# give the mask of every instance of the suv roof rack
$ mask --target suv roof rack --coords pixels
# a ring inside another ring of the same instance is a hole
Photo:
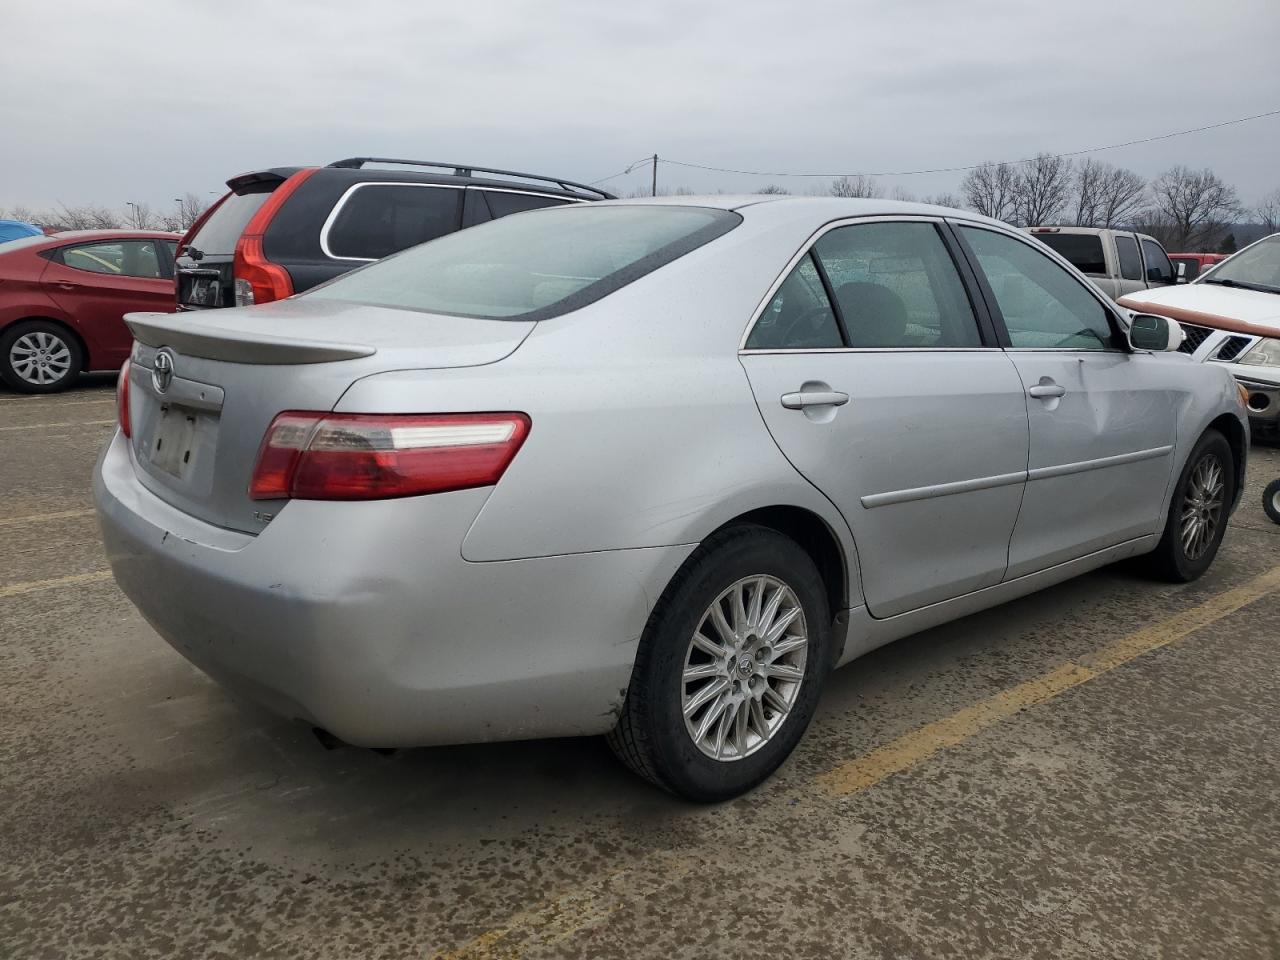
[[[382,157],[352,157],[333,162],[327,165],[332,168],[359,169],[370,163],[405,165],[446,169],[452,169],[454,176],[469,177],[477,173],[484,173],[552,183],[567,191],[584,191],[598,195],[604,199],[617,199],[613,195],[599,188],[569,180],[495,168],[491,168],[468,165]]]

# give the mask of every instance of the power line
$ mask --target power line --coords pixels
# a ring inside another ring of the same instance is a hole
[[[645,156],[633,162],[620,172],[588,182],[592,186],[605,182],[630,173],[638,167],[642,165],[650,164],[653,160],[653,156]]]
[[[811,178],[866,177],[900,177],[931,174],[963,172],[982,167],[983,163],[967,165],[914,170],[853,173],[810,173],[754,171],[720,167],[666,158],[661,158],[658,162],[685,167],[730,174],[755,176]],[[1254,115],[1160,135],[1107,145],[1057,153],[1052,157],[1070,157],[1170,139],[1191,134],[1280,115],[1280,108]],[[653,157],[645,157],[622,172],[627,174],[639,164],[652,162]],[[1019,160],[1002,162],[1013,164],[1025,163],[1035,158],[1024,158]]]

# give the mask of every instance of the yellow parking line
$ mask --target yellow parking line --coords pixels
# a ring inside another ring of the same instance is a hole
[[[43,396],[13,398],[5,400],[0,400],[0,407],[15,404],[30,403],[36,401],[45,401],[44,407],[56,407],[116,402],[114,395],[109,394],[98,398],[74,400],[52,401]]]
[[[1280,589],[1280,566],[1163,621],[1137,631],[1095,651],[916,730],[864,756],[839,765],[790,792],[793,799],[810,799],[818,786],[818,795],[834,798],[856,794],[939,753],[1028,708],[1047,701],[1136,658],[1185,637]],[[607,919],[636,897],[621,902],[619,886],[643,897],[657,894],[693,871],[693,861],[660,853],[643,858],[624,871],[614,871],[511,916],[458,947],[434,954],[436,960],[474,960],[478,958],[519,957],[525,947],[541,947],[561,942],[580,931]]]
[[[68,585],[99,582],[110,579],[112,575],[109,570],[92,572],[42,580],[14,583],[0,587],[0,598],[5,598],[52,589]]]
[[[864,756],[839,765],[818,777],[818,785],[828,796],[846,796],[866,790],[890,776],[907,769],[1025,709],[1044,702],[1151,651],[1185,637],[1280,588],[1280,566],[1177,615],[1137,631],[1074,661],[1070,661],[1043,675],[989,697],[944,718],[917,729]]]
[[[14,525],[35,523],[92,516],[94,512],[91,508],[90,509],[74,510],[45,513],[6,518],[0,518],[0,527]]]
[[[114,424],[116,419],[106,419],[104,420],[94,420],[74,422],[55,422],[34,424],[15,426],[8,426],[0,427],[0,431],[13,431],[37,429],[44,428],[81,426]]]

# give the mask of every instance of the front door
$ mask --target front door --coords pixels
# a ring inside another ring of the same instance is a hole
[[[836,504],[850,525],[858,549],[866,604],[875,617],[890,616],[1000,582],[1007,566],[1009,541],[1021,501],[1028,450],[1026,397],[1016,369],[989,332],[984,336],[953,257],[959,254],[943,225],[926,219],[857,222],[828,229],[797,262],[771,297],[749,334],[740,355],[764,419],[777,445],[802,474]]]
[[[1130,352],[1109,308],[1081,281],[1023,239],[982,227],[962,224],[957,232],[967,243],[995,302],[993,312],[1008,334],[1009,353],[1027,393],[1030,439],[1026,492],[1010,545],[1008,578],[1016,577],[1154,532],[1159,526],[1163,498],[1172,470],[1178,397],[1156,358]]]

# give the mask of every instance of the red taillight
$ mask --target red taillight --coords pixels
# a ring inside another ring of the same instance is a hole
[[[129,376],[131,361],[127,359],[121,368],[117,381],[116,394],[118,422],[121,430],[125,437],[131,437],[131,422],[129,410]]]
[[[246,225],[235,247],[233,265],[235,304],[241,306],[270,302],[291,296],[294,292],[291,276],[284,267],[267,259],[263,246],[263,236],[272,219],[286,201],[318,168],[306,168],[291,175],[275,189]]]
[[[275,417],[261,445],[249,492],[253,499],[365,500],[412,496],[491,485],[498,481],[528,435],[532,421],[523,413],[399,415],[286,412]]]

